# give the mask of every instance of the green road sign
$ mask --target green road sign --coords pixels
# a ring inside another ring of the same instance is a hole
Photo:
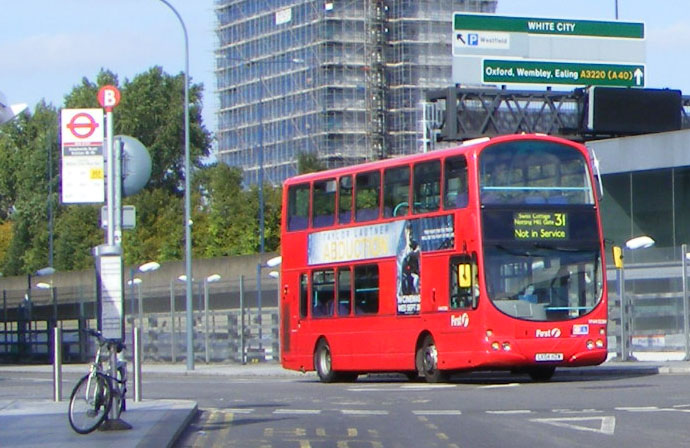
[[[467,14],[455,13],[454,18],[454,30],[495,31],[517,33],[561,35],[572,36],[588,36],[644,39],[644,23],[634,22],[578,20],[498,16],[483,14]]]
[[[627,87],[645,87],[645,66],[641,64],[622,64],[540,61],[485,59],[482,62],[482,83],[492,83],[545,84],[552,85],[559,84],[588,86],[593,85]]]

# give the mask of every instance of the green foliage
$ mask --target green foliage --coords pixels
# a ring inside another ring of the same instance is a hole
[[[326,167],[322,161],[318,157],[316,153],[306,152],[300,152],[298,155],[298,173],[303,174],[322,171],[326,169]]]
[[[100,205],[71,205],[63,208],[62,212],[56,220],[55,227],[55,245],[54,266],[60,271],[80,270],[93,268],[92,248],[103,243],[103,234],[99,227],[100,219]],[[46,258],[41,266],[47,266]]]
[[[32,272],[49,265],[49,207],[53,214],[54,266],[58,271],[90,269],[93,265],[92,248],[104,242],[104,233],[100,226],[100,205],[65,205],[59,203],[60,174],[59,115],[56,107],[40,102],[31,114],[25,114],[0,128],[0,271],[7,275],[18,275]],[[145,189],[133,196],[124,199],[124,203],[136,206],[136,229],[123,231],[124,264],[134,265],[153,260],[161,262],[184,259],[184,130],[183,109],[184,74],[168,75],[158,66],[121,83],[116,75],[103,69],[94,82],[85,77],[65,98],[65,108],[98,108],[97,92],[103,85],[116,85],[121,93],[121,102],[113,111],[115,133],[134,136],[146,146],[152,158],[152,177]],[[201,120],[202,85],[191,85],[190,90],[190,149],[193,167],[192,214],[193,257],[212,257],[255,253],[259,251],[258,188],[242,188],[242,170],[222,164],[205,166],[200,162],[210,153],[211,137]],[[265,184],[265,251],[277,250],[280,238],[281,189]],[[52,163],[52,185],[49,189],[49,159]]]
[[[195,183],[203,194],[201,198],[200,216],[194,219],[194,229],[199,239],[194,241],[194,246],[198,248],[200,256],[209,257],[250,254],[258,252],[260,247],[258,187],[247,190],[242,188],[242,171],[238,168],[220,164],[207,167],[196,174]],[[280,202],[281,198],[280,189],[265,184],[264,189],[264,219],[265,225],[264,236],[266,252],[277,250],[279,243]]]
[[[126,264],[136,264],[152,260],[161,262],[182,259],[184,253],[183,249],[184,235],[183,220],[184,214],[182,200],[170,192],[160,188],[146,189],[131,198],[128,202],[136,207],[136,230],[124,230],[123,243]]]

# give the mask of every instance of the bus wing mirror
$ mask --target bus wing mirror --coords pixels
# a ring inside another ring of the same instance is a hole
[[[613,246],[612,249],[613,258],[614,264],[617,269],[622,269],[623,267],[623,257],[622,248],[619,246]]]
[[[604,192],[601,172],[600,171],[599,162],[593,149],[589,147],[591,156],[593,163],[592,163],[594,171],[594,175],[595,181],[598,187],[597,191],[598,195],[598,199],[601,201],[604,196]]]
[[[457,265],[458,286],[462,288],[470,288],[472,285],[472,271],[471,264],[467,263],[462,264]]]

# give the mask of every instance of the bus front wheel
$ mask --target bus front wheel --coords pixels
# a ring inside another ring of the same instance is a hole
[[[444,371],[439,369],[438,362],[438,353],[433,338],[429,335],[427,335],[418,350],[416,356],[417,365],[420,370],[420,374],[423,375],[428,383],[435,383],[442,382],[447,380],[447,373]]]

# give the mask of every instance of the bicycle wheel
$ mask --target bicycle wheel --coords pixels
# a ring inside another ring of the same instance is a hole
[[[112,391],[110,383],[105,375],[97,372],[94,376],[90,374],[83,377],[74,388],[70,397],[69,412],[69,421],[72,428],[79,434],[86,434],[92,432],[106,419],[112,403]]]

